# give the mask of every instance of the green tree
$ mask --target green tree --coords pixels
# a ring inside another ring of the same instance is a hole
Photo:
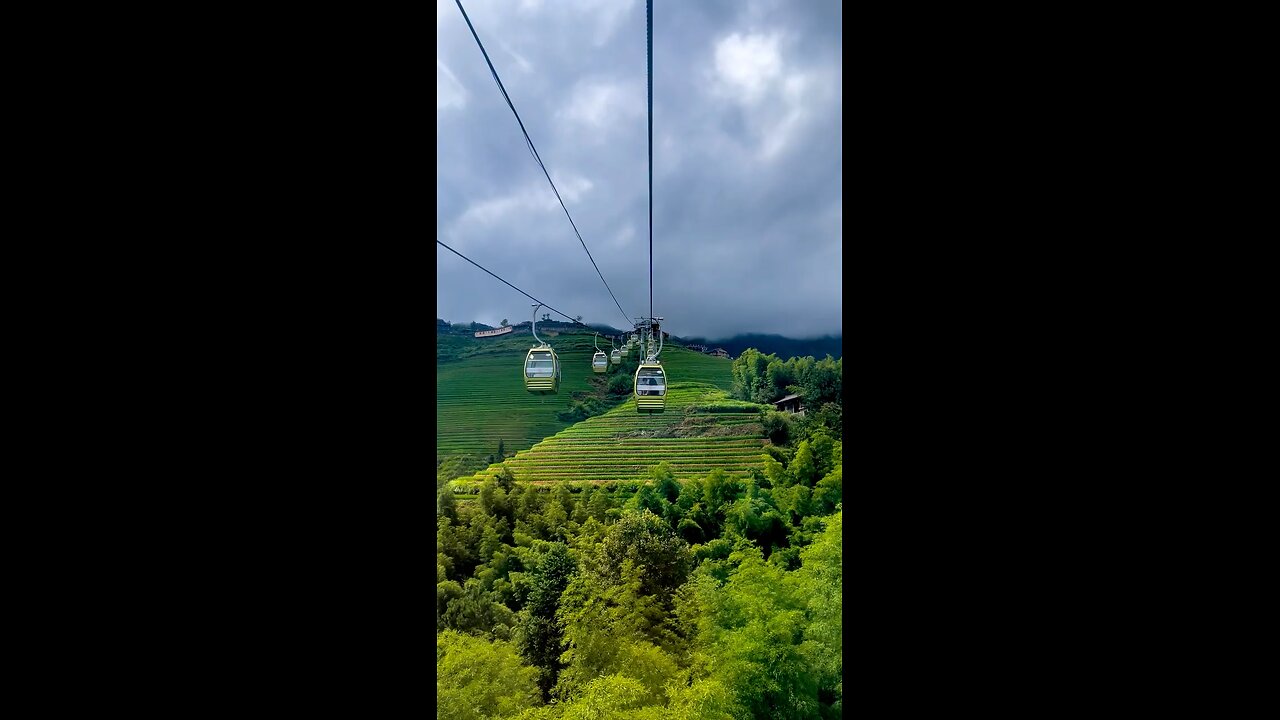
[[[770,491],[776,507],[789,521],[789,525],[799,525],[806,516],[812,515],[814,510],[812,501],[813,493],[807,486],[797,484],[786,487],[775,487]]]
[[[439,626],[473,635],[491,637],[499,627],[510,628],[516,623],[516,618],[510,609],[499,603],[494,602],[489,592],[485,590],[484,583],[481,579],[473,577],[467,580],[461,591],[461,595],[447,599],[447,607],[440,619]],[[438,604],[441,602],[442,586],[454,581],[438,584]],[[451,594],[452,588],[446,588],[444,592]]]
[[[479,557],[482,563],[487,563],[493,556],[496,551],[500,548],[502,541],[501,535],[495,523],[484,523],[479,548]]]
[[[677,531],[682,538],[691,544],[701,542],[705,539],[706,535],[701,526],[697,521],[691,518],[686,517],[680,519],[677,524]]]
[[[831,512],[842,503],[842,467],[838,465],[819,481],[814,491],[813,497],[822,512]]]
[[[814,408],[820,408],[825,402],[839,402],[842,388],[842,360],[837,361],[828,355],[822,360],[817,362],[801,381],[803,392],[807,405]]]
[[[730,394],[734,397],[741,400],[749,400],[751,396],[752,384],[752,372],[754,365],[750,359],[759,353],[753,348],[747,348],[731,364],[731,387]]]
[[[634,369],[629,373],[625,367],[620,367],[618,372],[614,376],[610,378],[607,387],[608,393],[612,395],[627,395],[633,392]]]
[[[775,445],[784,445],[789,441],[791,434],[791,422],[788,414],[771,409],[764,412],[762,418],[762,424],[766,437]]]
[[[656,495],[670,504],[677,501],[681,492],[681,484],[676,480],[673,468],[669,461],[663,461],[656,466],[648,468],[648,474],[653,482]]]
[[[451,483],[445,482],[438,496],[437,507],[437,515],[445,517],[455,520],[457,519],[456,503],[456,499],[451,487]]]
[[[520,629],[518,646],[521,656],[533,666],[539,669],[538,684],[544,700],[548,700],[562,666],[559,659],[562,652],[561,643],[563,631],[556,617],[561,595],[578,567],[563,543],[551,543],[539,560],[537,569],[532,574],[531,590],[519,620]]]
[[[448,517],[441,517],[438,523],[437,536],[438,553],[443,553],[453,560],[453,578],[464,578],[469,577],[481,560],[477,555],[482,529],[479,524],[473,525],[454,522]]]
[[[507,511],[506,501],[508,496],[505,491],[501,489],[493,478],[488,478],[481,484],[479,495],[480,506],[483,513],[489,515],[505,515]]]
[[[565,664],[554,692],[562,702],[578,696],[592,679],[602,675],[621,674],[642,682],[647,702],[660,702],[665,684],[678,672],[678,667],[671,656],[651,641],[648,634],[663,625],[665,610],[657,598],[641,594],[642,570],[627,558],[617,570],[618,580],[611,582],[588,569],[573,578],[563,594],[558,618],[564,630],[565,651],[560,660]]]
[[[605,522],[608,510],[613,506],[610,499],[608,489],[602,487],[595,492],[590,499],[589,507],[588,509],[590,516],[600,522]]]
[[[561,659],[565,664],[555,694],[563,700],[575,695],[589,680],[603,674],[622,673],[642,681],[655,702],[676,666],[669,652],[680,643],[671,612],[675,604],[675,590],[687,579],[693,558],[688,546],[664,521],[650,513],[628,512],[607,529],[601,542],[583,557],[583,566],[562,595],[558,617],[564,630],[565,652]]]
[[[775,358],[768,362],[766,368],[766,384],[770,392],[769,403],[786,396],[788,387],[795,383],[796,378],[794,372],[793,367]]]
[[[601,546],[595,570],[608,581],[615,584],[621,582],[620,570],[624,560],[630,560],[640,572],[641,580],[639,591],[644,596],[657,598],[664,603],[669,601],[677,588],[685,581],[691,568],[692,558],[688,544],[658,517],[647,513],[628,513],[609,529]]]
[[[794,380],[794,385],[787,387],[788,392],[800,394],[804,393],[803,386],[803,382],[810,374],[816,362],[812,356],[806,356],[804,357],[792,357],[787,362],[791,375]]]
[[[535,515],[540,515],[543,509],[545,501],[545,494],[537,491],[533,486],[527,486],[521,496],[518,507],[519,517],[526,520]]]
[[[638,714],[650,697],[648,689],[639,681],[621,674],[613,674],[593,679],[584,686],[579,695],[564,707],[560,720],[635,720],[652,717],[656,719],[661,715]]]
[[[575,501],[569,488],[566,483],[558,483],[552,494],[552,499],[560,504],[565,513],[566,517],[572,513],[575,507]]]
[[[451,580],[445,580],[443,581],[438,581],[437,588],[436,624],[439,626],[443,624],[443,617],[447,610],[450,602],[462,596],[463,591],[458,582]]]
[[[762,473],[766,481],[771,488],[778,489],[784,489],[794,483],[785,466],[768,453],[762,456],[763,467]]]
[[[538,695],[534,669],[521,664],[511,644],[501,641],[490,642],[449,630],[437,634],[436,696],[437,717],[464,720],[506,717],[536,706]]]
[[[753,348],[747,348],[731,363],[731,394],[738,399],[764,403],[772,399],[774,392],[768,380],[768,364],[778,358],[774,355],[765,355]]]
[[[758,542],[762,547],[768,548],[775,544],[785,543],[788,535],[788,518],[784,517],[772,503],[772,497],[768,494],[761,492],[754,482],[750,482],[746,493],[725,510],[725,526],[727,531],[735,535]]]
[[[818,467],[810,442],[806,440],[800,443],[792,460],[788,467],[788,471],[794,482],[812,487],[821,476],[818,473]]]
[[[569,517],[562,504],[553,497],[546,505],[541,517],[534,517],[535,524],[539,524],[544,528],[542,534],[545,540],[552,541],[562,541],[568,539],[567,525]]]
[[[802,651],[818,683],[821,696],[833,697],[834,717],[839,717],[842,687],[842,512],[837,512],[826,519],[826,527],[810,546],[800,552],[801,568],[788,577],[805,600],[807,620]]]
[[[495,477],[496,485],[505,493],[510,493],[516,482],[514,474],[508,466],[504,463],[500,467]],[[499,448],[501,454],[502,447],[502,443],[500,439]]]
[[[814,431],[809,440],[813,455],[814,469],[814,474],[819,477],[826,475],[835,467],[835,442],[825,428],[819,427]]]
[[[750,544],[735,551],[729,558],[739,563],[722,588],[708,575],[701,576],[696,586],[702,612],[699,619],[698,647],[707,657],[702,665],[711,677],[723,684],[746,710],[745,717],[804,719],[817,718],[819,710],[818,682],[808,668],[809,657],[803,647],[806,601],[800,589],[787,582],[787,574],[779,567],[764,562],[758,548]]]
[[[663,501],[657,494],[651,484],[646,483],[639,490],[628,502],[626,506],[630,511],[641,512],[647,511],[659,517],[663,517],[664,512]]]
[[[743,486],[738,480],[730,476],[722,468],[714,468],[706,477],[704,487],[706,502],[706,508],[709,519],[722,520],[724,516],[724,510],[726,506],[733,503],[741,493]],[[718,527],[709,530],[707,523],[702,523],[703,527],[712,535],[720,534]]]
[[[590,515],[589,508],[594,492],[593,485],[586,484],[577,500],[571,519],[578,524],[585,522]]]
[[[668,706],[664,708],[662,717],[671,720],[732,720],[743,715],[743,710],[737,705],[735,697],[722,683],[714,679],[706,678],[694,681],[690,684],[672,683],[668,689]]]
[[[834,402],[828,402],[821,405],[817,412],[812,413],[812,418],[815,425],[827,429],[836,440],[842,439],[842,406]]]

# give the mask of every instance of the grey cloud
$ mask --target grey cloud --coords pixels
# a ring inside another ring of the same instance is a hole
[[[794,337],[841,333],[841,45],[839,4],[782,2],[659,2],[654,6],[654,313],[665,317],[668,332],[717,338],[741,332],[777,333]],[[644,2],[464,0],[464,5],[597,263],[629,317],[649,312],[645,35]],[[550,305],[590,321],[622,325],[623,318],[594,271],[525,142],[455,4],[438,7],[438,82],[450,84],[437,98],[437,237]],[[529,300],[442,248],[438,248],[437,316],[453,321],[518,322],[530,317]],[[717,46],[733,36],[726,57],[777,47],[777,63],[756,59],[764,83],[747,73],[717,74]]]

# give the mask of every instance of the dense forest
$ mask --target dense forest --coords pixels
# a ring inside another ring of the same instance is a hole
[[[842,489],[841,362],[798,357],[785,361],[750,349],[733,363],[734,395],[761,403],[796,391],[818,409],[800,416],[768,410],[763,424],[770,438],[761,467],[739,477],[715,469],[704,476],[678,481],[665,461],[650,467],[646,481],[634,483],[531,485],[506,469],[482,485],[475,501],[459,501],[446,482],[437,497],[437,718],[558,718],[707,719],[840,717],[842,705],[841,544]]]

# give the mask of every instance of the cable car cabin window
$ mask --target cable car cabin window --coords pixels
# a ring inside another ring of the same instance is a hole
[[[645,369],[640,371],[637,382],[637,394],[642,396],[647,395],[665,395],[665,378],[663,374],[660,370],[649,370]]]
[[[552,357],[549,353],[533,353],[526,362],[525,373],[527,377],[552,377],[554,373],[554,364]]]

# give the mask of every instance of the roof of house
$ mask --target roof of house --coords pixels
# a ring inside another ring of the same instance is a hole
[[[797,399],[803,400],[802,395],[796,394],[792,394],[784,397],[774,402],[773,404],[779,404],[790,400]]]

